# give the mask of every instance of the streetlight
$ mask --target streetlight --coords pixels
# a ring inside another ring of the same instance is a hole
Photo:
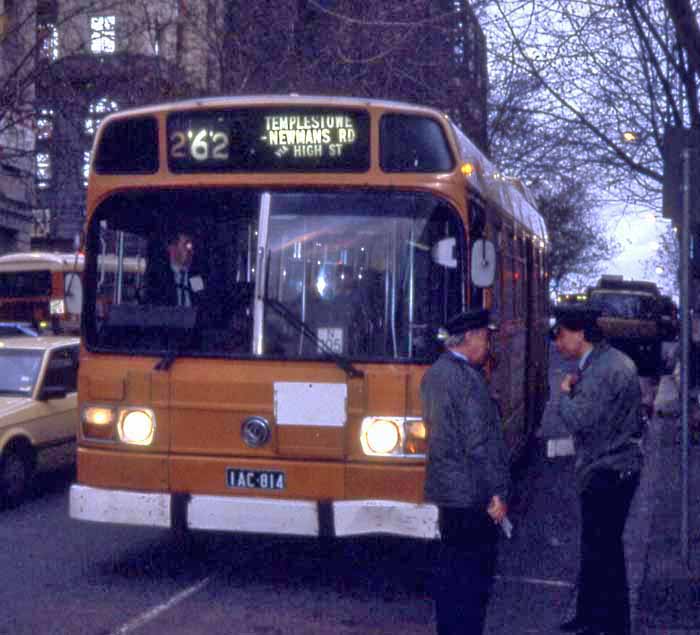
[[[638,134],[633,131],[628,130],[623,132],[622,133],[622,137],[625,142],[629,143],[633,143],[637,141],[638,141]]]

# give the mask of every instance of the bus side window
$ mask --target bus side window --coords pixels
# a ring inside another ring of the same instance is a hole
[[[493,319],[498,322],[502,317],[503,296],[504,276],[504,264],[505,260],[503,252],[503,233],[500,228],[494,230],[493,234],[494,238],[494,243],[496,247],[496,256],[497,262],[496,275],[491,295],[491,306],[485,307],[490,309]]]

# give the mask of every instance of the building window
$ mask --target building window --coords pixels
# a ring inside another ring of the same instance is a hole
[[[90,19],[91,49],[92,53],[99,54],[113,53],[116,49],[115,16],[92,16]]]
[[[51,210],[47,208],[41,209],[33,209],[33,222],[31,232],[31,238],[45,238],[50,235],[51,223]]]
[[[109,114],[118,111],[118,104],[108,98],[105,97],[93,102],[89,106],[89,112],[88,116],[85,120],[85,133],[91,136],[94,135],[102,120]]]
[[[56,24],[47,22],[42,22],[37,25],[38,54],[40,59],[51,62],[58,59],[59,47],[59,39]]]
[[[91,151],[86,149],[83,154],[83,170],[82,168],[83,176],[83,186],[87,188],[88,182],[90,169]]]
[[[45,189],[50,186],[51,176],[51,168],[50,155],[47,153],[37,153],[36,158],[36,181],[39,189]]]
[[[47,108],[41,108],[36,119],[37,139],[42,140],[47,140],[51,138],[53,131],[53,122],[54,110]]]
[[[461,0],[453,0],[453,6],[457,20],[453,27],[455,36],[454,39],[453,49],[455,61],[459,64],[465,63],[465,33],[464,10]]]

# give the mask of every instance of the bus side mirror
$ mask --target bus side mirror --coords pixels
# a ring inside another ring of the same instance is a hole
[[[472,246],[471,259],[471,279],[473,284],[477,287],[483,288],[492,286],[495,280],[496,266],[496,255],[495,248],[492,242],[482,239],[477,239]]]
[[[431,255],[433,262],[447,268],[453,269],[457,269],[457,260],[455,256],[456,242],[456,237],[446,237],[434,244],[431,250]]]

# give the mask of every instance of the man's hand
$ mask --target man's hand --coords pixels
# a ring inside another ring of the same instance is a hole
[[[507,514],[508,509],[506,504],[498,495],[494,495],[491,500],[487,509],[487,512],[494,522],[501,523],[504,518]]]
[[[566,374],[563,379],[560,386],[562,392],[568,394],[570,393],[573,387],[576,383],[579,377],[575,374]]]

